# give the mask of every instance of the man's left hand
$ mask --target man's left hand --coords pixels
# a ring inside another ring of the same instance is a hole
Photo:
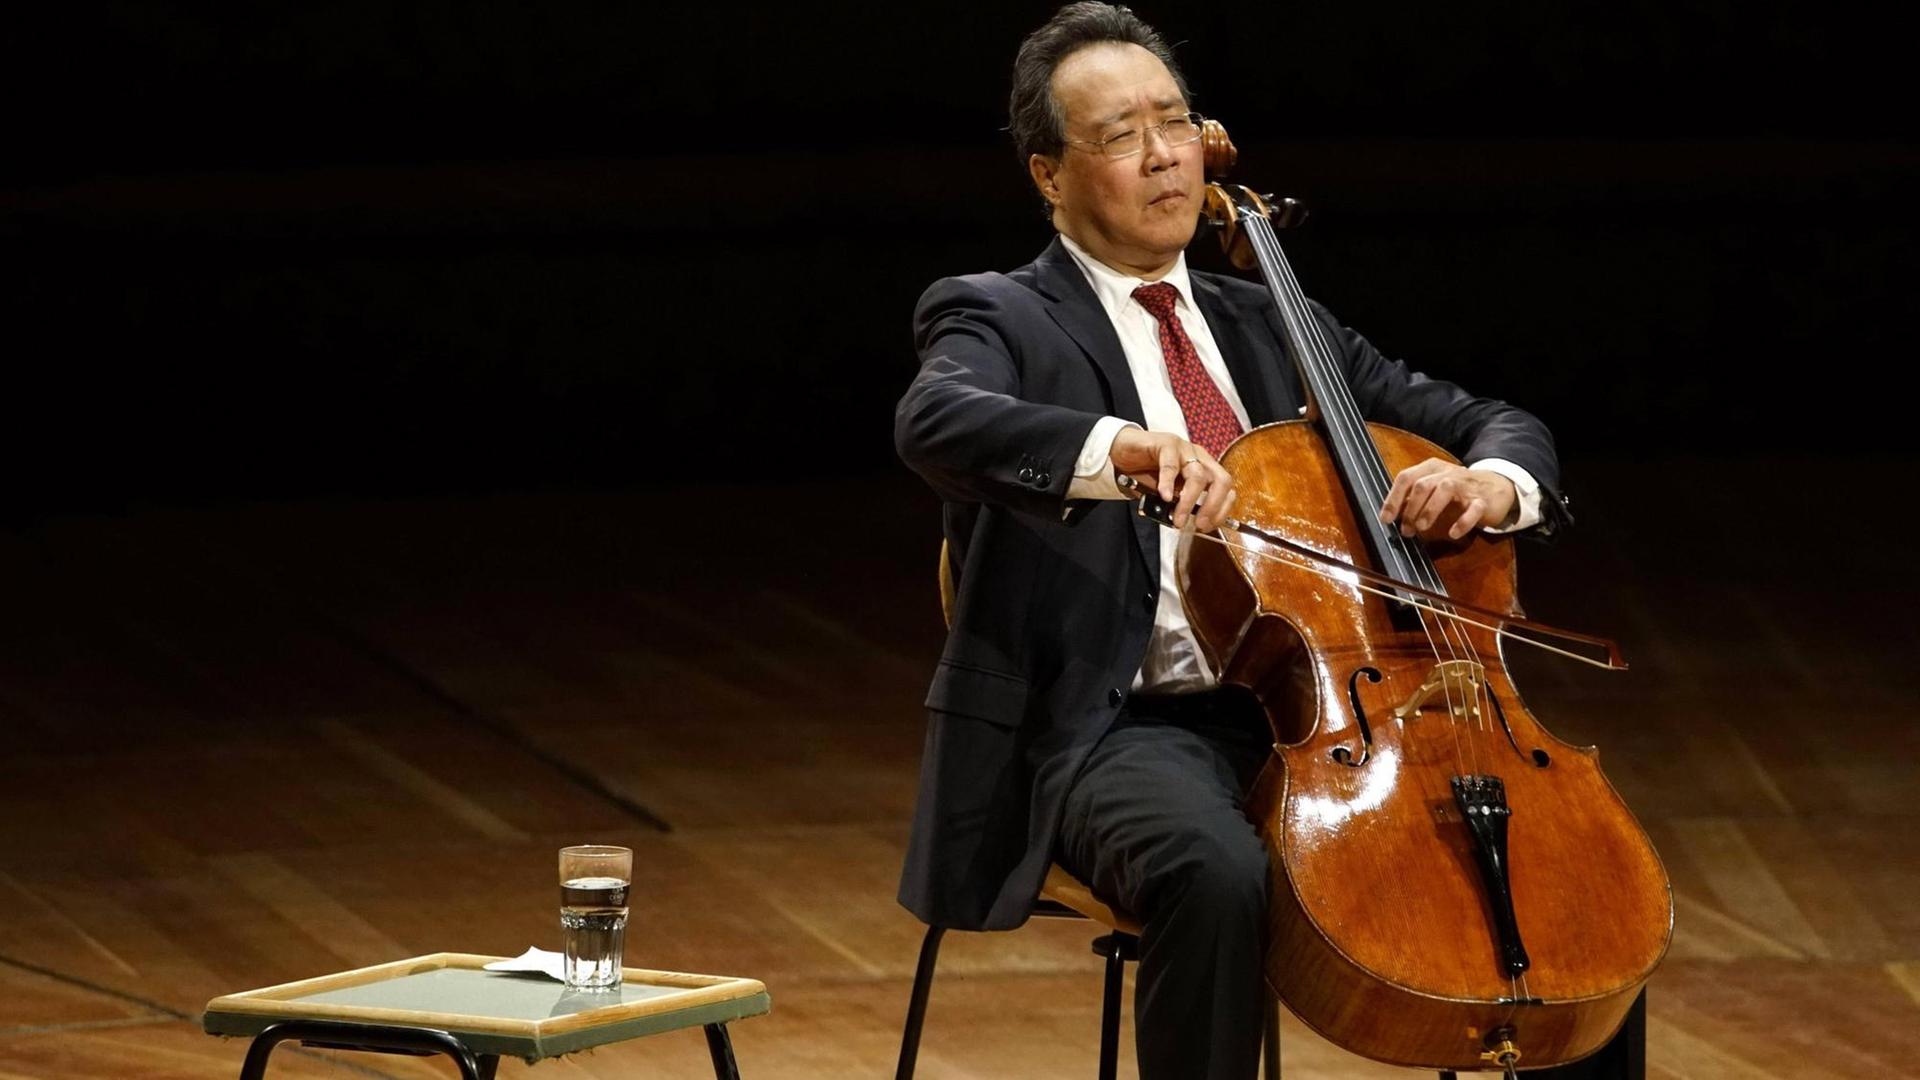
[[[1471,469],[1433,457],[1399,472],[1378,513],[1382,524],[1398,523],[1403,536],[1419,535],[1424,538],[1458,540],[1480,525],[1498,526],[1509,523],[1517,509],[1517,494],[1513,481],[1495,472]]]

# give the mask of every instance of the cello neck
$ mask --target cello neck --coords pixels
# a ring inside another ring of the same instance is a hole
[[[1351,391],[1325,325],[1315,317],[1282,250],[1263,203],[1243,186],[1215,185],[1226,189],[1235,209],[1237,224],[1253,251],[1280,320],[1284,343],[1299,373],[1309,401],[1309,417],[1321,427],[1359,523],[1364,527],[1379,565],[1390,577],[1432,588],[1440,581],[1423,549],[1378,521],[1377,512],[1392,483]]]

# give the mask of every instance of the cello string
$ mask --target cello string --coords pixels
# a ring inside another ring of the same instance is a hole
[[[1362,505],[1385,501],[1384,472],[1343,378],[1339,373],[1286,260],[1266,218],[1249,217],[1250,235],[1256,242],[1256,248],[1279,273],[1270,274],[1272,288],[1292,306],[1278,305],[1302,346],[1302,364],[1313,367],[1327,392],[1320,393],[1327,426],[1349,461],[1355,463],[1354,481],[1361,486]],[[1404,579],[1420,577],[1420,568],[1403,545],[1396,545],[1393,532],[1382,529],[1382,534],[1388,538],[1382,552],[1397,564]],[[1445,593],[1430,577],[1420,583],[1432,591]]]
[[[1308,312],[1307,321],[1312,333],[1312,348],[1318,351],[1320,365],[1330,373],[1322,376],[1337,382],[1333,403],[1349,413],[1348,420],[1361,432],[1367,431],[1344,380],[1339,377],[1318,320],[1313,318],[1289,262],[1285,258],[1269,221],[1261,217],[1259,230],[1284,278],[1284,284],[1299,311]],[[1445,589],[1424,549],[1390,529],[1385,531],[1389,543],[1398,547],[1404,560],[1416,570],[1411,576],[1431,591],[1445,594]],[[1477,734],[1490,732],[1492,719],[1482,692],[1490,694],[1492,689],[1481,678],[1472,681],[1473,729]],[[1459,645],[1480,671],[1485,672],[1484,661],[1464,628],[1443,623],[1443,636],[1447,639],[1451,659],[1460,658],[1453,634],[1458,633]],[[1362,470],[1372,472],[1374,502],[1384,502],[1387,477],[1376,450]],[[1444,678],[1451,723],[1455,707],[1452,695],[1452,683]],[[1477,740],[1469,739],[1469,746],[1477,749]]]
[[[1320,394],[1328,430],[1340,440],[1354,466],[1354,481],[1361,486],[1363,508],[1381,503],[1385,497],[1385,472],[1347,385],[1331,355],[1331,351],[1266,218],[1260,218],[1249,227],[1257,249],[1279,273],[1269,273],[1274,290],[1293,306],[1278,305],[1300,341],[1303,365],[1313,366],[1325,392]],[[1400,563],[1404,577],[1425,579],[1420,582],[1434,592],[1445,592],[1412,554],[1395,530],[1379,529],[1386,542],[1382,549]],[[1460,733],[1457,718],[1461,710],[1455,698],[1453,682],[1442,674],[1441,685],[1458,768],[1462,772],[1478,772],[1477,740],[1467,738],[1470,766],[1459,754]],[[1461,657],[1452,625],[1443,621],[1440,628],[1447,659],[1457,661]],[[1433,640],[1433,631],[1423,612],[1418,618],[1437,661],[1442,653]]]
[[[1385,470],[1348,387],[1267,218],[1251,213],[1244,219],[1270,279],[1270,287],[1288,302],[1276,304],[1302,344],[1302,363],[1313,365],[1326,392],[1320,394],[1328,430],[1340,439],[1354,465],[1354,479],[1362,488],[1362,508],[1383,504],[1387,492]],[[1393,529],[1380,528],[1378,533],[1387,539],[1382,548],[1396,556],[1406,577],[1414,579],[1434,593],[1446,593],[1430,562]],[[1461,761],[1457,751],[1460,736],[1457,719],[1464,710],[1464,703],[1456,701],[1453,682],[1443,673],[1441,680],[1449,727],[1456,747],[1456,762],[1464,772],[1478,773],[1478,739],[1467,738],[1471,767]],[[1474,664],[1481,662],[1466,631],[1443,621],[1440,628],[1448,660],[1460,661],[1462,644]],[[1424,614],[1418,617],[1437,661],[1441,655]],[[1479,680],[1474,681],[1473,709],[1476,719],[1486,711],[1479,695]]]
[[[1320,395],[1335,412],[1328,412],[1329,428],[1339,433],[1358,469],[1355,479],[1362,485],[1366,502],[1383,503],[1387,490],[1385,471],[1353,400],[1322,333],[1271,230],[1270,223],[1261,218],[1254,229],[1280,273],[1276,287],[1286,292],[1304,326],[1296,331],[1305,346],[1303,360],[1319,369],[1320,378],[1336,393]],[[1415,550],[1394,530],[1381,529],[1394,556],[1411,572],[1405,575],[1431,590],[1444,594],[1445,589]],[[1361,452],[1360,446],[1373,452]]]
[[[1333,394],[1331,404],[1342,409],[1344,422],[1352,425],[1356,444],[1366,431],[1365,424],[1332,355],[1318,320],[1311,317],[1310,310],[1293,272],[1267,222],[1262,218],[1263,239],[1271,250],[1273,260],[1283,274],[1282,286],[1300,311],[1307,312],[1305,337],[1309,342],[1310,359],[1323,369],[1322,378],[1347,393]],[[1444,587],[1423,551],[1393,530],[1382,529],[1389,543],[1413,572],[1407,575],[1432,591],[1445,593]],[[1368,438],[1364,444],[1375,451],[1370,455],[1355,454],[1362,468],[1360,479],[1368,485],[1368,497],[1375,502],[1384,502],[1390,484],[1377,451]]]

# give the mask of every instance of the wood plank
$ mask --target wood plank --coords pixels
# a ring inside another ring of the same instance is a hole
[[[1730,819],[1681,819],[1668,823],[1706,879],[1721,907],[1744,922],[1760,929],[1791,948],[1823,959],[1832,958],[1832,949],[1816,930],[1749,839],[1743,823]]]

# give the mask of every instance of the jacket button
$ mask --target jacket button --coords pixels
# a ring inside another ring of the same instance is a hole
[[[1034,482],[1038,486],[1045,487],[1051,484],[1051,476],[1049,472],[1041,471],[1036,477]]]
[[[1108,701],[1111,706],[1119,707],[1124,700],[1124,694],[1117,688],[1111,688],[1108,693]]]
[[[1026,483],[1031,483],[1035,477],[1035,471],[1029,466],[1024,466],[1018,470],[1017,476],[1020,481]]]
[[[1146,608],[1151,609],[1156,607],[1157,598],[1155,593],[1151,589],[1143,594],[1142,600]]]

